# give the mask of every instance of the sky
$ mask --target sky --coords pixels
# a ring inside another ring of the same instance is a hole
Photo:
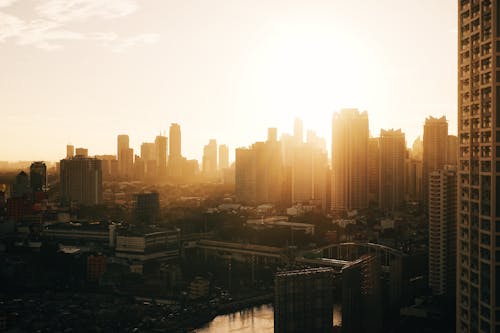
[[[89,154],[116,154],[116,136],[129,133],[131,146],[138,155],[141,142],[150,142],[173,123],[181,124],[183,156],[201,159],[203,147],[212,137],[220,144],[229,144],[232,160],[235,147],[246,146],[265,139],[268,127],[277,127],[279,134],[292,132],[294,117],[303,118],[305,129],[313,129],[330,143],[332,114],[343,108],[356,108],[368,111],[371,136],[378,136],[381,128],[400,128],[405,132],[408,147],[421,134],[425,117],[445,115],[449,121],[449,133],[457,134],[457,54],[457,0],[246,0],[0,0],[0,127],[3,133],[0,143],[0,160],[40,160],[53,161],[64,158],[66,144],[89,148]]]

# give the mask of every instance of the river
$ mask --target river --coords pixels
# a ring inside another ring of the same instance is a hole
[[[247,333],[274,333],[274,317],[273,308],[271,304],[254,307],[228,314],[218,316],[201,328],[194,330],[198,333],[215,333],[224,332]],[[333,313],[333,323],[337,326],[341,325],[341,309],[340,305],[335,305]]]

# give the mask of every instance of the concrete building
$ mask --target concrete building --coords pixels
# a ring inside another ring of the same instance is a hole
[[[220,170],[227,169],[229,166],[229,149],[227,145],[219,145],[219,161],[218,166]]]
[[[423,174],[422,172],[423,204],[424,208],[427,212],[428,206],[428,199],[429,191],[428,187],[429,181],[429,174],[434,171],[442,169],[446,165],[447,159],[448,126],[448,124],[445,116],[439,118],[435,118],[431,116],[425,119],[423,141]]]
[[[335,270],[331,268],[322,267],[290,271],[276,272],[275,279],[274,325],[274,332],[278,333],[311,332],[332,332],[333,328],[333,290]]]
[[[129,135],[117,135],[117,156],[119,172],[119,176],[127,178],[131,177],[133,169],[133,150],[129,146]]]
[[[447,160],[446,164],[449,165],[457,165],[458,151],[458,137],[454,135],[448,135],[447,142]]]
[[[217,143],[215,139],[210,139],[208,144],[204,146],[203,155],[202,165],[202,169],[203,175],[207,178],[212,179],[216,177],[217,173]]]
[[[368,173],[368,199],[370,204],[378,206],[379,202],[379,196],[380,174],[380,157],[379,138],[369,138],[368,143],[367,163]]]
[[[237,148],[235,152],[235,190],[236,198],[239,202],[246,203],[254,203],[256,200],[256,163],[255,152],[253,149],[243,148]]]
[[[446,166],[444,169],[431,172],[429,176],[429,280],[429,284],[434,295],[444,295],[451,299],[455,296],[456,265],[457,207],[457,187],[456,166]]]
[[[30,186],[33,192],[33,193],[47,190],[47,168],[45,162],[33,162],[30,167]]]
[[[79,147],[81,148],[76,148],[75,151],[75,156],[89,157],[88,156],[88,150],[87,148],[83,148]]]
[[[328,168],[328,156],[319,149],[307,144],[303,144],[295,148],[292,163],[292,204],[312,204],[324,210],[327,209],[326,205],[327,201],[326,194],[326,179]]]
[[[146,193],[139,193],[135,195],[135,205],[134,209],[136,221],[140,224],[151,224],[156,222],[158,218],[160,209],[159,196],[158,192],[148,192]]]
[[[167,152],[168,138],[164,136],[160,135],[155,137],[155,152],[156,156],[157,174],[158,177],[162,178],[166,176],[167,168]]]
[[[169,144],[169,157],[167,174],[171,177],[178,178],[186,175],[184,165],[185,162],[182,156],[181,143],[181,129],[179,124],[172,123],[169,130],[170,139]]]
[[[126,231],[119,232],[116,238],[116,246],[115,253],[116,257],[144,263],[155,261],[161,262],[176,259],[179,255],[180,230],[159,231],[139,228]]]
[[[102,161],[97,159],[78,156],[78,155],[71,159],[64,159],[60,161],[60,173],[61,201],[65,203],[75,202],[84,205],[97,205],[102,203]]]
[[[368,170],[367,166],[368,142],[369,133],[368,124],[368,115],[366,111],[362,113],[355,109],[344,109],[339,113],[335,113],[333,117],[332,132],[332,189],[331,193],[332,199],[332,210],[341,211],[360,209],[364,209],[368,207]]]
[[[406,143],[404,134],[399,130],[394,130],[381,130],[379,139],[380,149],[379,205],[384,212],[393,212],[401,208],[404,204],[404,186]]]
[[[72,145],[67,145],[66,148],[66,158],[68,159],[74,157],[75,153],[74,152],[74,146]]]
[[[500,62],[498,58],[500,30],[500,5],[499,1],[483,0],[463,0],[458,2],[458,131],[459,144],[458,165],[458,210],[457,289],[456,302],[457,306],[456,323],[457,332],[500,332],[500,192],[500,167],[499,163],[500,153],[499,145],[500,139]]]
[[[370,255],[365,255],[360,258],[346,264],[341,270],[342,274],[342,333],[374,332],[373,333],[381,332],[382,324],[382,307],[380,277],[380,263],[377,257]]]

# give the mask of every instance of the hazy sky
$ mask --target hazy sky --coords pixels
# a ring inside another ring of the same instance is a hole
[[[138,153],[141,142],[150,141],[173,122],[181,124],[183,139],[183,154],[189,158],[200,158],[204,144],[211,138],[229,145],[232,159],[235,147],[244,146],[265,138],[268,127],[278,127],[279,133],[291,132],[294,117],[302,117],[305,129],[313,129],[330,141],[332,113],[343,107],[353,107],[368,111],[371,134],[377,136],[381,128],[403,128],[409,146],[421,132],[426,115],[447,116],[451,133],[456,133],[456,31],[457,17],[456,0],[303,0],[299,1],[259,0],[0,0],[0,123],[3,134],[0,143],[0,160],[57,160],[64,157],[66,143],[89,148],[89,154],[116,154],[116,135],[129,134],[132,147]]]

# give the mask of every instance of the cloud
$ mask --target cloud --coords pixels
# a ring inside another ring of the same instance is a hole
[[[53,21],[60,22],[84,21],[91,18],[110,19],[121,17],[129,15],[137,10],[138,6],[136,2],[131,0],[75,0],[71,1],[65,0],[50,0],[36,7],[37,11],[41,16]]]
[[[129,48],[130,48],[139,44],[152,44],[156,43],[159,39],[159,35],[157,34],[147,33],[149,34],[142,34],[123,39],[111,47],[114,52],[118,52],[119,53],[124,51]]]
[[[132,0],[46,0],[35,8],[36,18],[26,21],[21,18],[0,11],[0,43],[11,40],[18,45],[29,45],[49,51],[61,48],[64,41],[75,41],[80,40],[95,41],[109,47],[115,52],[121,52],[135,45],[155,43],[159,38],[158,34],[146,33],[128,37],[122,37],[114,32],[84,32],[74,31],[67,27],[72,23],[88,21],[94,19],[106,20],[119,18],[130,15],[138,9],[137,1]],[[6,8],[17,0],[0,0],[0,8]]]

